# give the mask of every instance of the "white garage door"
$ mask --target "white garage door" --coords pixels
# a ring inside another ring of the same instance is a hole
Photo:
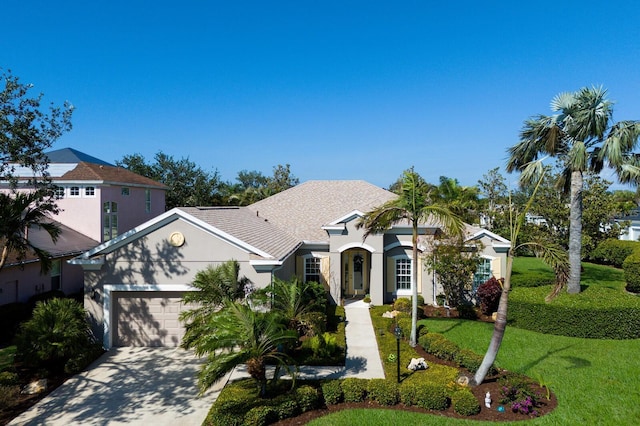
[[[113,338],[114,346],[158,346],[175,347],[180,345],[184,332],[183,324],[179,320],[180,311],[190,308],[181,303],[182,292],[113,292],[114,320],[114,334]]]

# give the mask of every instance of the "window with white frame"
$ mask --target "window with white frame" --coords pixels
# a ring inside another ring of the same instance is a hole
[[[117,214],[118,206],[116,202],[103,202],[103,241],[107,241],[114,238],[118,235],[118,218]]]
[[[63,199],[65,196],[65,188],[61,186],[56,186],[54,190],[54,194],[56,199]]]
[[[145,211],[146,213],[150,213],[151,211],[151,193],[150,189],[145,189]]]
[[[321,283],[321,258],[317,257],[306,257],[304,264],[304,282],[314,282]]]
[[[80,187],[78,186],[71,186],[69,189],[69,197],[80,197]]]
[[[411,290],[412,268],[412,263],[411,259],[403,257],[395,258],[395,280],[396,290]]]
[[[482,258],[479,263],[473,278],[473,293],[475,294],[479,286],[488,280],[492,276],[491,263],[491,259],[487,258]]]
[[[95,195],[95,187],[93,186],[88,186],[83,189],[85,189],[84,193],[86,197],[94,197]]]

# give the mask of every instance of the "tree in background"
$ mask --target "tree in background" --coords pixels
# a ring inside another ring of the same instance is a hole
[[[432,245],[431,255],[425,257],[425,264],[428,270],[436,274],[438,282],[443,288],[448,307],[457,307],[471,303],[473,287],[473,276],[477,270],[480,260],[481,244],[472,245],[465,242],[462,236],[447,238],[437,238]]]
[[[16,252],[19,259],[23,259],[29,251],[34,251],[41,261],[42,270],[47,271],[50,264],[48,253],[33,246],[28,239],[28,228],[33,226],[43,228],[55,242],[60,230],[52,221],[52,216],[58,213],[53,188],[48,172],[48,160],[44,152],[64,133],[70,130],[73,107],[67,102],[61,107],[50,105],[47,112],[41,105],[43,94],[31,96],[29,92],[33,86],[29,84],[24,84],[9,72],[1,72],[0,79],[3,85],[0,95],[0,184],[3,191],[0,201],[0,269],[4,266],[10,251]],[[15,172],[16,166],[31,169],[32,175],[27,181],[19,179]],[[30,193],[18,192],[18,189],[27,189]]]
[[[451,211],[457,215],[464,221],[471,224],[478,223],[479,219],[478,209],[479,205],[478,198],[479,191],[477,187],[473,186],[461,186],[457,179],[444,176],[440,176],[438,185],[436,188],[435,195],[441,203],[447,206]]]
[[[183,206],[208,206],[220,204],[221,198],[219,191],[220,183],[217,171],[211,173],[207,172],[187,158],[176,159],[160,151],[155,155],[153,163],[148,163],[141,154],[125,155],[121,160],[116,161],[116,165],[164,184],[168,187],[166,198],[166,209]]]
[[[273,175],[268,177],[257,171],[251,171],[243,170],[239,172],[236,178],[237,183],[224,183],[222,188],[224,203],[228,205],[235,205],[246,206],[292,187],[299,183],[299,179],[292,175],[290,169],[290,164],[283,165],[278,165],[273,168]]]
[[[612,124],[613,103],[606,98],[606,90],[600,87],[584,88],[576,92],[559,94],[551,101],[551,108],[556,114],[551,116],[539,115],[525,121],[520,137],[520,142],[509,148],[508,152],[510,157],[507,164],[507,172],[521,171],[521,182],[532,182],[536,180],[536,173],[542,169],[537,163],[543,160],[545,156],[556,157],[562,165],[563,169],[556,187],[570,194],[569,256],[570,262],[570,277],[567,288],[569,293],[580,293],[580,288],[584,173],[588,171],[599,173],[607,165],[616,171],[622,182],[637,182],[640,178],[640,162],[633,153],[640,133],[640,121],[623,121]]]
[[[504,212],[505,208],[508,203],[507,195],[508,195],[506,180],[499,172],[499,166],[488,171],[478,182],[478,188],[479,194],[485,197],[479,201],[482,206],[481,210],[485,219],[485,227],[489,230],[493,230],[494,224],[500,212]]]
[[[395,224],[402,221],[407,221],[412,227],[412,265],[418,265],[418,228],[420,224],[432,221],[438,222],[445,232],[452,235],[461,235],[463,228],[463,221],[446,207],[432,201],[432,189],[412,167],[403,173],[401,190],[398,197],[383,204],[366,213],[357,224],[357,228],[364,228],[363,239],[366,239],[369,235],[383,232],[389,229]],[[418,307],[417,292],[417,267],[413,266],[412,271],[411,285],[412,291],[412,323],[410,341],[411,346],[417,345],[417,311]]]

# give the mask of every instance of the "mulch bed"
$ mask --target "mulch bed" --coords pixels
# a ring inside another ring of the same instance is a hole
[[[428,410],[413,406],[407,406],[400,404],[391,407],[379,405],[375,402],[368,401],[360,403],[343,403],[329,406],[325,408],[306,412],[297,417],[279,421],[274,425],[283,426],[303,425],[315,419],[338,411],[361,408],[370,409],[377,409],[400,410],[463,419],[469,419],[481,421],[502,422],[525,420],[529,418],[525,415],[512,412],[509,406],[505,406],[505,412],[497,411],[500,388],[498,380],[504,372],[496,376],[487,377],[481,385],[472,388],[472,392],[479,400],[481,405],[481,410],[479,414],[472,416],[462,416],[458,414],[450,406],[447,410],[439,411]],[[553,411],[557,406],[557,398],[551,391],[550,400],[546,401],[546,389],[534,384],[531,389],[543,396],[540,400],[542,405],[536,409],[541,417]],[[445,317],[458,318],[458,312],[453,308],[447,313],[446,309],[441,307],[425,306],[425,314],[429,317]],[[444,361],[426,352],[419,346],[415,346],[419,356],[425,358],[427,364],[441,364],[455,367],[455,363]],[[483,405],[486,392],[490,392],[492,400],[491,408],[487,408]],[[478,321],[492,322],[491,317],[478,313]],[[473,378],[473,374],[461,368],[460,373]]]

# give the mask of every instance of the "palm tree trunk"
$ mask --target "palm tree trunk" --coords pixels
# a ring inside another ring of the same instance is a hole
[[[418,307],[417,305],[418,295],[417,286],[418,288],[417,277],[418,260],[417,251],[418,236],[417,223],[417,219],[415,219],[413,224],[412,249],[412,318],[410,340],[410,345],[414,348],[417,344],[417,311]]]
[[[508,299],[510,288],[510,284],[513,260],[513,252],[510,250],[507,257],[506,274],[499,303],[496,320],[494,325],[494,329],[490,343],[482,362],[473,379],[472,385],[478,385],[483,382],[489,370],[495,361],[505,333],[507,318]]]
[[[572,294],[576,294],[580,292],[581,265],[581,258],[582,216],[583,207],[582,202],[583,176],[581,171],[573,171],[571,175],[570,200],[570,215],[569,238],[569,254],[570,274],[567,286],[568,293]]]

